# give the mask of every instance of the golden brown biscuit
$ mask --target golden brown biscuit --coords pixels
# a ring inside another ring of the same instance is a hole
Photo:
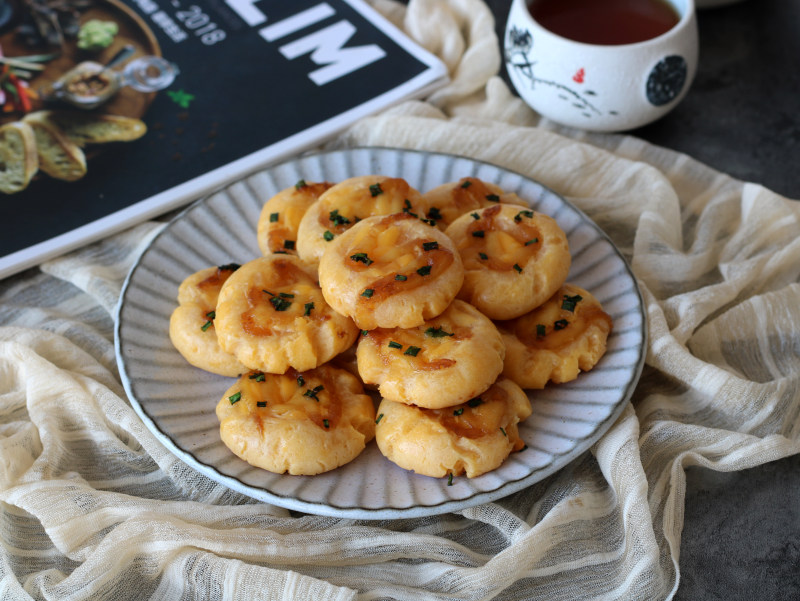
[[[426,217],[435,220],[439,228],[444,230],[457,218],[466,213],[495,205],[499,203],[507,203],[520,205],[524,202],[514,193],[507,193],[496,184],[473,177],[464,177],[457,181],[443,184],[423,193],[423,199],[427,207]]]
[[[474,397],[493,383],[502,371],[505,348],[502,338],[495,325],[474,307],[460,300],[455,300],[442,314],[414,328],[377,329],[364,333],[359,340],[357,348],[358,371],[365,384],[377,384],[382,398],[432,409],[456,405]]]
[[[330,188],[334,184],[326,182],[307,182],[301,180],[294,185],[281,191],[269,198],[262,208],[257,225],[257,240],[259,247],[264,255],[275,253],[297,254],[296,245],[298,228],[303,216],[309,207],[317,201],[320,195]]]
[[[421,194],[401,178],[393,178],[381,175],[369,175],[350,178],[337,183],[320,196],[319,201],[309,208],[299,225],[297,245],[298,255],[306,262],[314,264],[318,263],[323,253],[333,240],[361,220],[373,216],[404,212],[418,217],[425,213]]]
[[[457,297],[472,304],[491,319],[509,319],[522,315],[546,301],[566,280],[571,263],[568,241],[563,231],[551,217],[519,205],[499,204],[463,215],[451,224],[445,232],[454,241],[464,263],[465,273],[464,284]]]
[[[510,380],[501,378],[478,397],[457,406],[439,409],[426,409],[386,400],[380,403],[377,416],[376,439],[380,451],[391,461],[401,467],[427,476],[442,477],[448,474],[455,476],[465,473],[470,479],[499,467],[512,450],[521,450],[525,445],[518,434],[518,423],[531,414],[530,401],[522,389]]]
[[[455,297],[463,281],[463,268],[460,257],[451,240],[440,230],[404,213],[397,213],[392,215],[370,217],[362,220],[332,241],[320,260],[319,271],[320,285],[326,300],[337,311],[352,318],[360,329],[415,327],[443,312]]]
[[[606,351],[607,339],[612,329],[612,319],[602,308],[596,298],[587,291],[574,285],[565,284],[552,298],[535,310],[514,320],[498,323],[507,349],[503,374],[525,389],[542,389],[548,381],[562,383],[575,379],[581,371],[588,371],[593,368]]]
[[[220,291],[216,312],[215,326],[221,347],[238,358],[246,367],[272,373],[283,373],[290,368],[304,371],[325,363],[353,344],[358,335],[358,329],[351,319],[335,312],[325,300],[317,282],[315,268],[305,264],[297,256],[274,254],[247,262],[229,278]]]
[[[299,475],[313,475],[325,472],[345,464],[357,457],[374,436],[375,412],[372,398],[365,394],[357,378],[346,371],[324,365],[316,369],[301,373],[293,370],[281,375],[252,372],[244,375],[228,389],[217,405],[216,412],[219,422],[222,442],[235,454],[252,465],[276,473]]]
[[[240,266],[236,263],[222,266],[205,268],[189,276],[181,283],[178,293],[178,305],[170,315],[169,335],[173,344],[178,351],[190,364],[210,372],[226,376],[237,376],[248,369],[232,355],[222,350],[218,342],[214,324],[216,307],[219,291],[226,280]]]

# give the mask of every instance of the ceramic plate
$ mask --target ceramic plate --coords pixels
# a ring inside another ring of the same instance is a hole
[[[641,372],[644,357],[645,321],[641,296],[627,263],[607,236],[579,210],[537,182],[492,165],[450,155],[382,148],[363,148],[308,155],[264,170],[188,207],[155,238],[128,275],[119,304],[115,334],[118,365],[130,401],[149,429],[178,457],[207,476],[253,498],[294,510],[323,515],[368,519],[418,517],[453,511],[501,498],[533,484],[560,469],[589,448],[611,426],[629,400]],[[355,461],[330,472],[315,476],[278,475],[252,467],[232,454],[220,441],[215,406],[233,379],[209,374],[189,365],[173,348],[168,337],[168,323],[180,282],[190,274],[205,267],[233,262],[243,263],[260,255],[255,232],[261,206],[270,196],[302,179],[336,181],[367,173],[402,177],[421,192],[468,175],[486,180],[516,193],[534,209],[551,215],[568,234],[573,260],[569,281],[592,291],[615,321],[607,353],[594,369],[568,384],[549,387],[532,395],[533,413],[519,428],[528,449],[512,454],[500,468],[476,478],[435,479],[403,470],[386,460],[373,442]]]

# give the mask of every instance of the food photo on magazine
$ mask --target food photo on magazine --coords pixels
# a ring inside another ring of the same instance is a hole
[[[3,225],[0,246],[0,275],[13,272],[93,239],[183,205],[250,172],[321,142],[357,119],[408,98],[421,96],[448,80],[445,66],[361,0],[252,3],[239,0],[27,0],[17,3],[4,2],[6,22],[0,33],[0,46],[3,83],[0,146],[5,168],[0,181],[0,192],[15,208]]]

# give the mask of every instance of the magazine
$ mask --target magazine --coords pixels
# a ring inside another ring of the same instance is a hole
[[[49,165],[41,151],[38,170],[21,190],[0,195],[0,202],[6,203],[0,238],[0,278],[6,276],[145,220],[185,205],[255,171],[317,145],[360,118],[408,98],[419,97],[447,81],[446,67],[361,0],[124,0],[80,0],[59,0],[58,7],[71,2],[80,7],[78,36],[68,36],[69,17],[65,19],[59,51],[51,54],[25,45],[20,35],[31,30],[18,25],[1,35],[5,75],[19,73],[13,81],[21,94],[4,102],[27,100],[25,108],[4,106],[3,122],[26,122],[38,136],[47,136],[51,125],[73,143],[82,157],[63,175],[64,164]],[[107,114],[123,117],[120,137],[102,144],[94,137],[93,121]],[[20,65],[38,65],[25,79]]]

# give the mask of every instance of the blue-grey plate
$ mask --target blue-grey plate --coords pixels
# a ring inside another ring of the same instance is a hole
[[[585,451],[611,426],[631,397],[644,363],[646,324],[640,293],[627,263],[609,238],[585,215],[553,191],[521,175],[490,164],[451,155],[384,148],[359,148],[307,155],[261,171],[189,206],[152,241],[128,276],[119,302],[115,334],[118,366],[131,403],[149,429],[179,458],[210,478],[258,500],[307,513],[362,519],[384,519],[428,516],[493,501],[520,490],[559,470]],[[592,292],[615,321],[606,354],[594,369],[572,382],[530,393],[534,412],[519,428],[528,449],[512,454],[500,468],[476,478],[435,479],[405,471],[383,458],[374,442],[353,462],[327,473],[315,476],[278,475],[253,467],[232,454],[220,441],[215,406],[233,380],[191,367],[173,348],[168,335],[168,324],[180,283],[190,274],[205,267],[233,262],[243,263],[260,255],[256,240],[256,225],[263,203],[275,193],[301,180],[336,182],[356,175],[381,174],[404,178],[420,192],[466,176],[482,178],[517,194],[535,209],[554,217],[567,234],[573,258],[569,281]]]

